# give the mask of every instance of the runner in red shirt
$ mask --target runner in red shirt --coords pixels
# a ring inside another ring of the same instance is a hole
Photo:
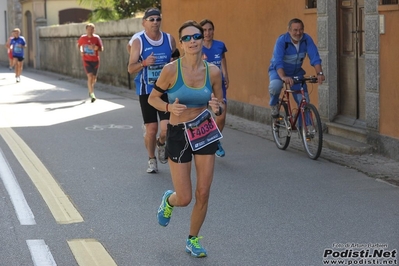
[[[86,33],[81,36],[78,41],[78,47],[82,57],[83,63],[88,80],[88,85],[89,97],[91,98],[91,102],[95,102],[96,98],[94,94],[94,85],[97,79],[97,75],[100,63],[99,52],[103,51],[104,49],[100,35],[94,34],[95,26],[92,22],[86,25]]]
[[[14,66],[13,56],[12,49],[14,47],[11,47],[11,41],[14,37],[14,32],[12,32],[11,36],[9,38],[6,43],[7,52],[9,60],[9,69],[12,70]]]

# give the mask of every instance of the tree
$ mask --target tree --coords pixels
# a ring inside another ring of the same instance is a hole
[[[92,10],[89,20],[93,22],[101,21],[105,21],[129,18],[134,17],[139,13],[150,7],[155,7],[161,9],[161,0],[78,0],[80,5],[86,6]]]
[[[138,12],[141,12],[150,7],[155,7],[161,9],[161,0],[113,0],[114,2],[114,8],[115,10],[118,14],[120,19],[129,18],[136,16]]]
[[[115,11],[113,5],[115,0],[79,0],[79,4],[83,6],[86,6],[93,11],[91,13],[89,16],[88,20],[92,22],[104,21],[117,20],[119,17],[118,13]]]

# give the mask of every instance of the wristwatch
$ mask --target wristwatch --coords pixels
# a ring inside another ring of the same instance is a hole
[[[218,112],[214,114],[217,116],[220,116],[222,114],[223,110],[223,109],[219,104]]]
[[[324,75],[323,72],[318,72],[317,75]]]

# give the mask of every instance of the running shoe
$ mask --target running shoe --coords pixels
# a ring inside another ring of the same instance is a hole
[[[159,139],[158,137],[156,144],[157,144],[158,152],[158,159],[162,164],[166,164],[168,161],[167,157],[166,156],[166,150],[165,152],[166,143],[162,144],[160,144]]]
[[[20,76],[18,76],[17,75],[16,80],[17,83],[20,82]]]
[[[199,239],[203,238],[201,237],[192,237],[191,239],[189,238],[187,239],[186,244],[186,249],[185,249],[187,253],[191,253],[191,256],[197,257],[198,258],[207,256],[207,251],[203,248],[199,242]]]
[[[157,213],[158,223],[162,226],[166,227],[169,224],[172,213],[174,207],[170,206],[167,201],[167,200],[173,193],[173,191],[172,190],[168,190],[163,194],[162,199],[162,201]]]
[[[157,163],[157,162],[156,158],[150,158],[148,162],[148,166],[147,173],[156,173],[158,172]]]
[[[225,152],[222,146],[220,141],[218,141],[218,148],[215,154],[216,154],[217,157],[223,157],[225,156]]]
[[[94,93],[90,93],[89,95],[91,99],[92,104],[96,99],[95,94]]]
[[[271,116],[274,118],[278,118],[279,116],[279,112],[278,105],[273,105],[275,106],[271,106]]]

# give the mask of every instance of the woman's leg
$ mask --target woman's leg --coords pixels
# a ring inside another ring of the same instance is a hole
[[[14,67],[15,69],[14,68],[15,73],[15,77],[18,77],[19,69],[19,64],[18,64],[19,62],[17,58],[13,58]]]
[[[191,172],[191,161],[186,163],[176,163],[169,159],[169,165],[171,173],[172,181],[174,188],[174,193],[169,197],[168,202],[171,206],[183,207],[189,205],[191,201],[192,197],[192,187],[190,174]]]
[[[211,155],[195,155],[194,157],[196,169],[197,178],[197,182],[195,192],[195,203],[192,211],[190,227],[190,235],[198,236],[201,227],[205,219],[207,212],[209,198],[210,194],[210,190],[213,179],[215,156],[214,154]]]

